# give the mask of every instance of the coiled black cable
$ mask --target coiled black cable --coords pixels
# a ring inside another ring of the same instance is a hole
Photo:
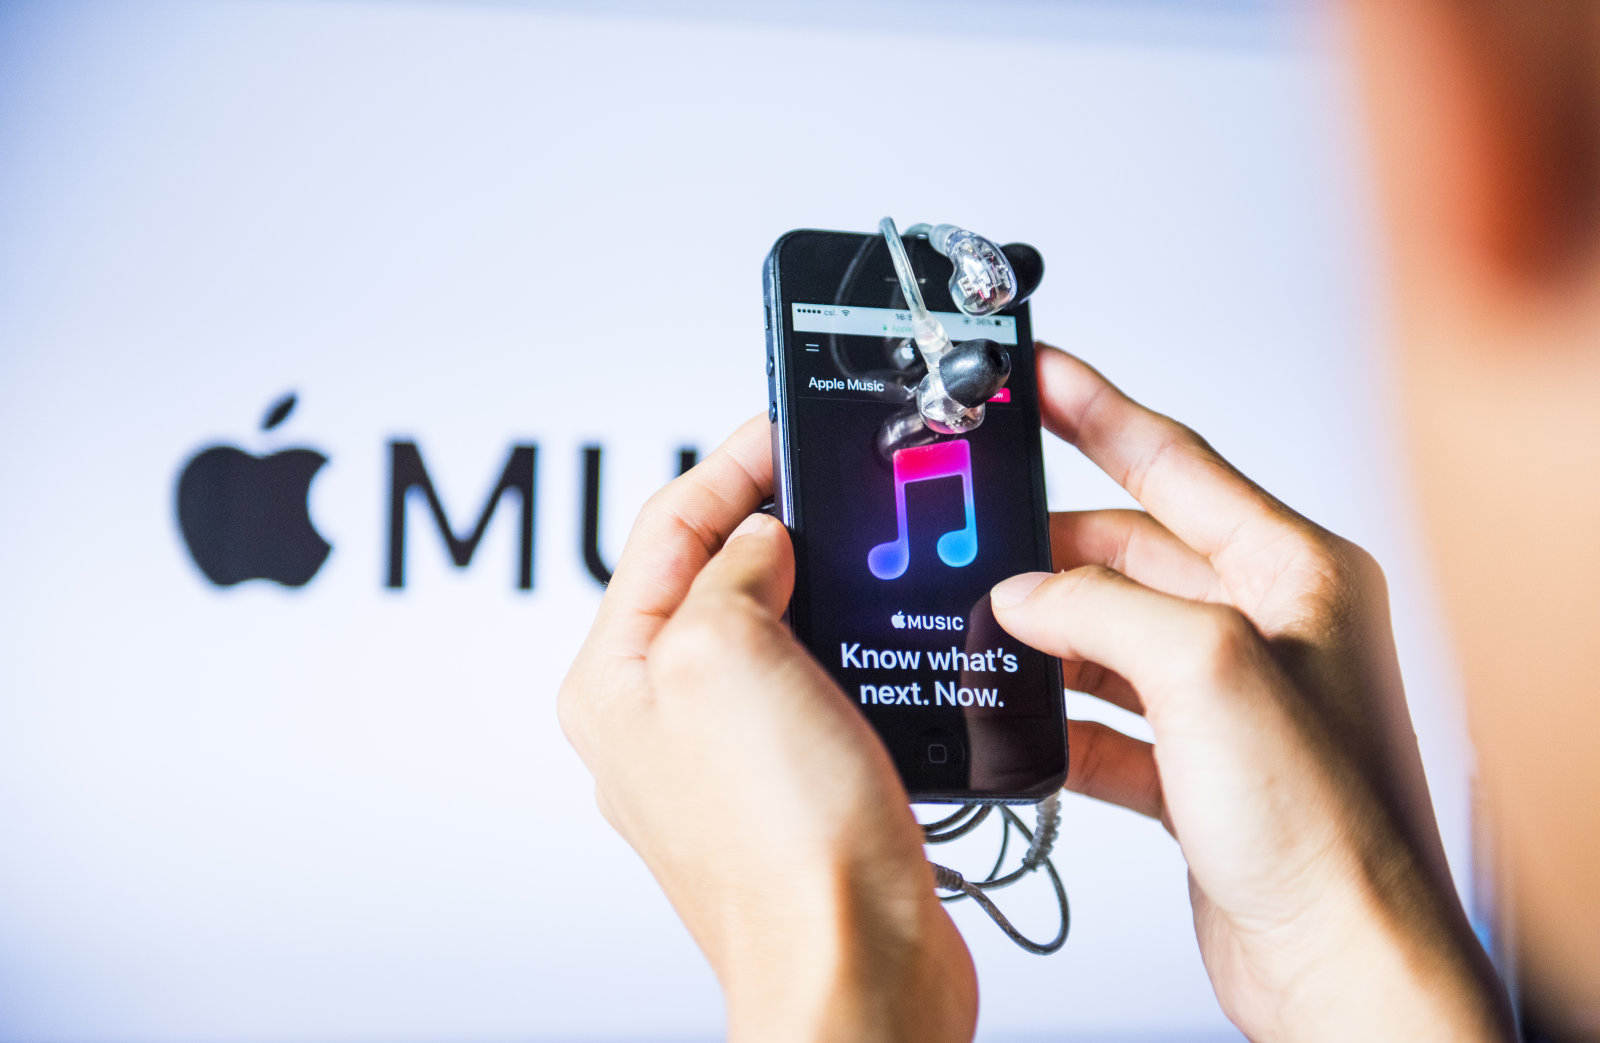
[[[1070,931],[1070,906],[1064,884],[1050,857],[1060,829],[1060,803],[1058,793],[1048,797],[1037,806],[1035,829],[1031,831],[1010,807],[1001,806],[1002,832],[999,853],[989,874],[982,880],[970,881],[957,871],[936,863],[931,863],[937,888],[953,893],[939,896],[941,901],[955,901],[970,897],[1013,942],[1026,951],[1040,955],[1051,955],[1063,946]],[[1000,910],[986,892],[1009,886],[1041,868],[1045,870],[1056,894],[1061,916],[1058,932],[1050,942],[1037,942],[1023,935]],[[929,844],[947,843],[968,834],[989,817],[996,805],[967,804],[946,818],[924,826],[925,842]],[[999,875],[1008,851],[1012,829],[1018,831],[1028,842],[1028,848],[1016,869],[1004,875]]]

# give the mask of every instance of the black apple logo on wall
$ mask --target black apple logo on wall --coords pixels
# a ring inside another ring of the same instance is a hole
[[[331,545],[316,531],[307,509],[310,485],[328,457],[310,448],[294,448],[258,457],[226,444],[201,449],[182,470],[177,486],[176,511],[183,538],[198,568],[214,585],[230,586],[252,579],[264,579],[290,587],[302,587],[314,577],[330,553]],[[286,394],[269,409],[260,427],[269,432],[283,423],[296,406],[296,395]]]

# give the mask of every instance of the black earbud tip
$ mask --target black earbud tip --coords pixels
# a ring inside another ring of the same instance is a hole
[[[955,343],[939,362],[939,374],[950,397],[963,407],[972,408],[984,403],[1003,387],[1010,374],[1011,362],[1009,355],[1004,348],[992,340],[978,339]]]
[[[1019,304],[1028,299],[1039,287],[1044,273],[1044,263],[1041,255],[1033,246],[1023,243],[1013,243],[1000,247],[1012,267],[1017,279],[1017,292],[1011,304]]]

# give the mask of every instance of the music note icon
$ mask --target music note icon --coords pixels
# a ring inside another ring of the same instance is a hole
[[[964,439],[899,450],[892,455],[898,535],[894,540],[874,546],[868,553],[868,566],[873,575],[882,580],[891,580],[903,575],[909,566],[910,554],[905,489],[908,484],[940,478],[960,476],[962,483],[965,512],[964,527],[941,534],[936,543],[936,551],[947,566],[960,567],[970,564],[977,555],[977,535],[969,442]]]

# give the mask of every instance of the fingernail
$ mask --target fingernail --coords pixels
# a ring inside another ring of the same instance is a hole
[[[997,608],[1006,609],[1016,606],[1026,599],[1037,587],[1051,577],[1050,573],[1037,572],[1020,574],[1005,580],[995,586],[991,593],[991,604]]]
[[[750,515],[739,524],[728,537],[729,542],[740,537],[754,532],[763,525],[765,516],[759,512]]]

